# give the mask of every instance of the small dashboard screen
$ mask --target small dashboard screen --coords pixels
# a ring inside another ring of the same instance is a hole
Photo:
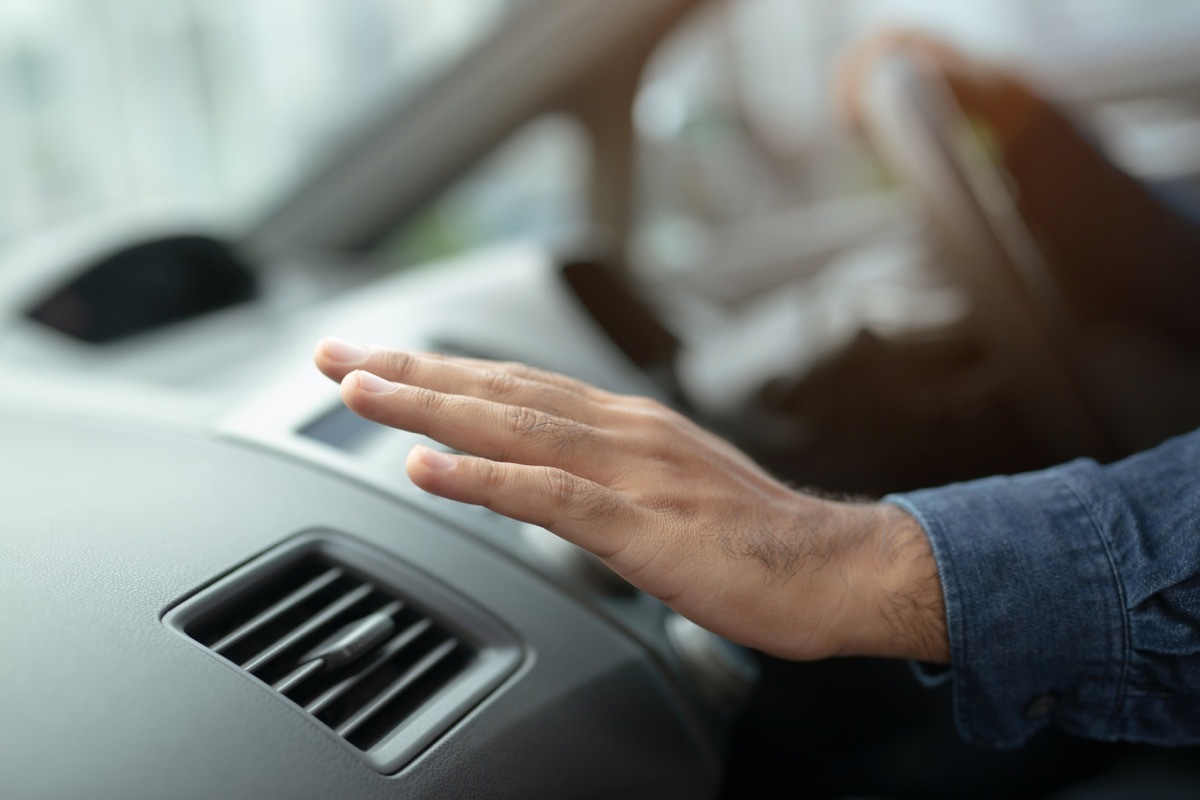
[[[163,238],[135,244],[101,259],[41,300],[26,314],[32,319],[62,333],[88,343],[105,344],[247,301],[255,296],[258,287],[255,276],[227,245],[205,236],[187,235]]]
[[[340,403],[327,412],[319,416],[298,430],[299,434],[340,450],[351,452],[360,450],[369,442],[388,429],[380,424],[362,418]]]

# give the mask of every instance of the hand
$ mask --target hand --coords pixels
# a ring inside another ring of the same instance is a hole
[[[314,355],[319,369],[340,383],[343,402],[362,417],[430,437],[468,455],[448,454],[418,445],[407,459],[408,475],[422,489],[543,527],[597,555],[625,579],[701,625],[732,640],[783,657],[809,660],[839,654],[899,656],[939,662],[948,659],[940,585],[928,543],[918,524],[898,507],[831,502],[793,491],[770,477],[738,450],[655,401],[610,393],[567,377],[516,364],[361,348],[338,340],[324,340]]]
[[[870,35],[850,47],[841,57],[835,69],[834,93],[837,115],[847,129],[861,133],[864,123],[862,105],[865,85],[879,62],[893,54],[903,54],[915,61],[920,68],[941,76],[963,110],[988,124],[1001,147],[1011,147],[1021,136],[1038,110],[1045,102],[1024,77],[1001,65],[972,59],[946,42],[920,31],[901,28],[887,28]]]

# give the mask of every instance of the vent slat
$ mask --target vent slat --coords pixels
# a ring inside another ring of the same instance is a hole
[[[394,699],[420,678],[442,661],[459,645],[456,640],[448,640],[440,645],[415,664],[378,696],[336,729],[336,733],[345,738],[350,736],[359,728],[387,706]]]
[[[280,654],[347,609],[369,596],[375,590],[371,584],[363,584],[335,601],[252,658],[240,665],[246,671],[252,673],[275,658]]]
[[[341,567],[334,566],[311,580],[255,616],[240,625],[209,647],[215,652],[221,655],[229,648],[260,629],[291,609],[313,596],[345,574]]]
[[[357,751],[381,774],[393,775],[514,673],[521,662],[521,643],[498,619],[389,554],[339,534],[303,533],[193,594],[163,616],[163,623],[219,658]]]
[[[322,671],[325,665],[319,660],[314,660],[298,667],[290,673],[272,685],[275,690],[285,694],[299,685],[308,678]]]
[[[418,621],[397,635],[383,647],[373,662],[357,673],[343,680],[331,687],[305,706],[305,710],[315,715],[364,681],[380,667],[409,645],[432,627],[431,621],[425,618]]]

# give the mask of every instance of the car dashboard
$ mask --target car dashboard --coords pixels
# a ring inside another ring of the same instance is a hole
[[[0,342],[6,506],[0,586],[7,643],[3,705],[9,712],[0,763],[8,797],[180,797],[251,796],[326,797],[702,797],[717,793],[726,730],[756,679],[754,658],[630,587],[592,557],[538,528],[424,494],[407,482],[402,459],[421,436],[366,424],[343,409],[336,387],[311,366],[311,348],[324,334],[406,348],[527,361],[620,391],[662,395],[662,390],[616,346],[562,277],[562,264],[538,246],[511,245],[347,288],[313,290],[320,265],[278,263],[256,268],[257,297],[109,343],[83,343],[29,314],[40,300],[88,270],[68,247],[29,260],[38,279],[6,288],[7,320]]]

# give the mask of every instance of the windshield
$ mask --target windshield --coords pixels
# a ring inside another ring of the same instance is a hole
[[[517,2],[508,0],[183,0],[6,0],[0,10],[0,245],[46,225],[100,209],[170,200],[224,221],[253,214],[287,185],[331,137],[382,101],[394,103],[490,31]]]

